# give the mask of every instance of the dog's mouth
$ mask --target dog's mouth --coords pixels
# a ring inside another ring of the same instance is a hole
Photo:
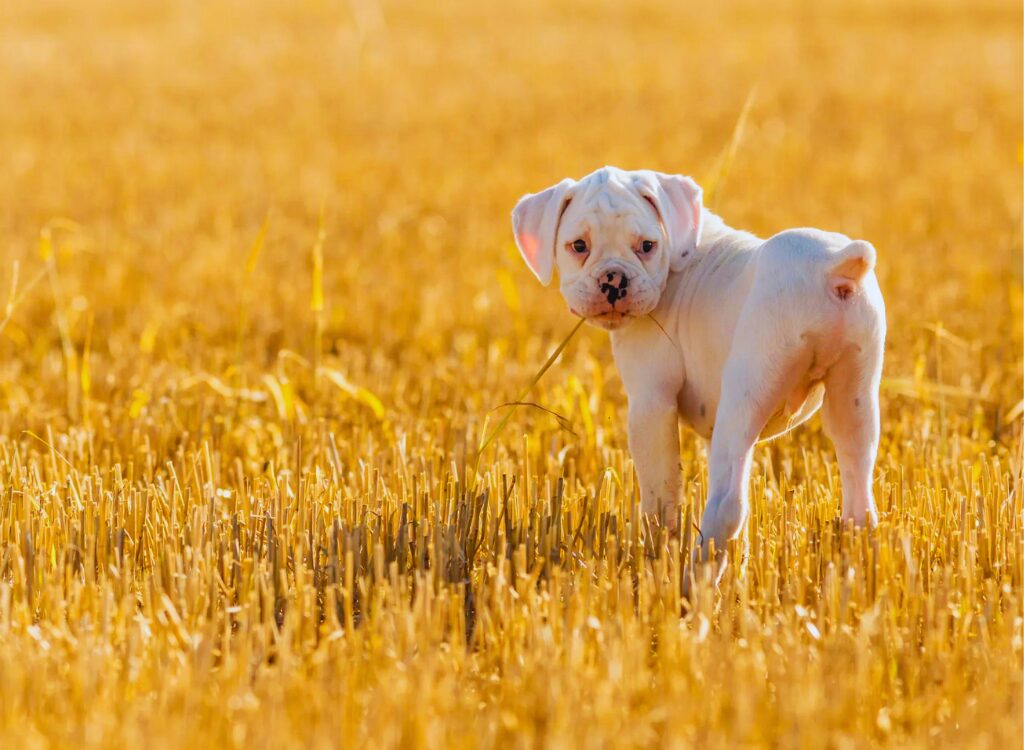
[[[658,297],[648,288],[637,284],[637,293],[633,294],[633,285],[630,285],[630,298],[611,301],[597,295],[578,295],[570,293],[563,295],[573,314],[584,318],[592,325],[607,330],[613,330],[621,328],[632,321],[649,313],[655,306]]]
[[[586,319],[590,324],[609,331],[621,328],[627,324],[649,313],[650,309],[648,305],[637,304],[613,306],[597,305],[588,308],[586,304],[578,306],[574,305],[570,306],[571,312],[575,315]]]
[[[632,313],[624,311],[611,310],[595,314],[585,316],[588,322],[606,330],[614,330],[622,327],[636,317]]]

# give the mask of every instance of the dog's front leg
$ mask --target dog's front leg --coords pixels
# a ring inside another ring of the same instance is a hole
[[[646,394],[640,397],[630,397],[628,419],[629,446],[639,480],[641,496],[641,512],[673,532],[678,530],[681,487],[681,473],[678,419],[678,413],[675,401],[666,394],[659,397]]]

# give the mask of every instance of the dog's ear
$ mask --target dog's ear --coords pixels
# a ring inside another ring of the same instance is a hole
[[[553,276],[555,245],[560,220],[571,199],[569,191],[576,183],[570,179],[565,180],[539,193],[525,195],[518,202],[512,214],[513,229],[517,245],[527,264],[543,285],[548,286]]]
[[[646,171],[637,172],[636,187],[642,197],[649,201],[657,213],[668,237],[671,271],[681,270],[685,258],[694,251],[700,240],[703,222],[702,189],[689,177]]]

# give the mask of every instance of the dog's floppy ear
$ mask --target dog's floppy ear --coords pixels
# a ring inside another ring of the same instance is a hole
[[[681,270],[685,258],[694,251],[700,240],[703,222],[702,189],[689,177],[646,171],[637,172],[636,186],[642,197],[649,201],[657,213],[668,236],[671,271]]]
[[[517,245],[527,264],[543,285],[548,286],[552,278],[554,263],[555,244],[560,220],[571,198],[568,192],[571,187],[576,184],[574,180],[567,179],[539,193],[525,195],[518,202],[512,214],[513,229]]]

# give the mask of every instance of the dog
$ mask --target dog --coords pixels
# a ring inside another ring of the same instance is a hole
[[[879,443],[879,390],[886,330],[884,303],[874,271],[877,253],[869,242],[815,229],[788,229],[766,240],[732,228],[703,206],[701,188],[689,177],[645,170],[629,171],[606,166],[577,181],[570,179],[519,200],[512,214],[514,237],[524,260],[543,285],[549,285],[557,267],[561,293],[573,313],[610,332],[614,359],[628,398],[628,443],[639,481],[642,512],[678,534],[682,486],[678,424],[680,420],[710,442],[708,496],[693,559],[717,561],[718,578],[727,564],[727,541],[740,536],[749,513],[748,483],[754,444],[786,433],[821,409],[824,428],[836,449],[842,484],[842,519],[862,526],[878,523],[871,481]]]

